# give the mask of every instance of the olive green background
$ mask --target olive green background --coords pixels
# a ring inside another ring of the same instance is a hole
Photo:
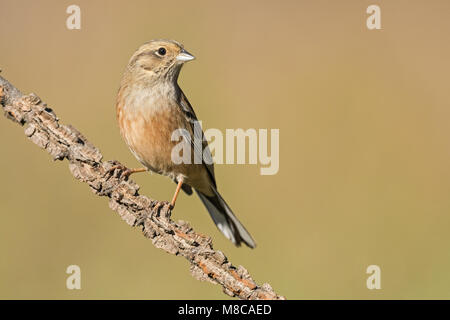
[[[276,176],[260,176],[258,165],[217,165],[216,171],[219,190],[258,242],[257,249],[236,248],[218,232],[198,198],[181,194],[173,218],[188,220],[198,232],[213,236],[215,248],[223,250],[233,263],[244,265],[258,283],[269,282],[277,292],[291,299],[332,299],[450,298],[450,81],[450,1],[441,1],[159,1],[34,1],[0,0],[0,66],[3,75],[25,93],[35,92],[52,107],[63,122],[72,124],[101,150],[106,159],[117,159],[131,167],[139,165],[121,139],[116,125],[114,103],[121,75],[130,56],[141,43],[154,38],[176,39],[198,58],[184,67],[179,82],[206,128],[280,128],[280,170]],[[47,154],[27,140],[19,126],[0,117],[0,298],[87,299],[121,298],[152,299],[226,299],[219,287],[192,279],[186,261],[154,248],[137,230],[129,227],[108,207],[106,199],[94,196],[87,186],[73,179],[65,162],[52,162]],[[175,185],[164,177],[142,173],[133,177],[140,185],[142,193],[161,200],[171,199]],[[382,31],[366,29],[366,7],[371,4],[381,5]],[[82,290],[66,290],[67,265],[78,264],[82,271]],[[82,30],[66,29],[66,8],[73,3],[81,6]],[[381,290],[366,289],[366,267],[372,264],[381,266]]]

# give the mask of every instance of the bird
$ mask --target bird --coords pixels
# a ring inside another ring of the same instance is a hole
[[[143,167],[130,169],[125,166],[123,174],[128,178],[131,174],[150,171],[168,177],[177,184],[170,206],[173,209],[181,189],[189,196],[195,191],[203,203],[217,227],[235,245],[239,247],[242,242],[251,248],[256,248],[256,243],[250,234],[238,219],[218,191],[214,171],[214,165],[212,161],[208,161],[208,155],[211,155],[203,132],[200,128],[200,145],[195,139],[199,134],[195,127],[198,120],[193,108],[178,84],[178,78],[183,65],[187,62],[196,59],[179,42],[172,40],[159,39],[149,41],[140,46],[130,58],[122,77],[116,99],[116,116],[121,135],[130,150]],[[181,130],[183,143],[191,153],[191,158],[199,157],[200,161],[173,161],[173,149],[180,142],[172,140],[173,134],[176,130]]]

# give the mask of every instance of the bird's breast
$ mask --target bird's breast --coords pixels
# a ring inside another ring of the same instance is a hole
[[[138,160],[148,168],[159,173],[166,174],[169,172],[174,171],[171,157],[172,149],[178,143],[171,140],[172,134],[175,130],[186,128],[186,121],[181,111],[174,100],[167,96],[153,92],[132,92],[126,96],[118,99],[117,114],[117,118],[122,136],[129,147]]]

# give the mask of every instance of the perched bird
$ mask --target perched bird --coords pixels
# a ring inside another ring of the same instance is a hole
[[[255,242],[249,233],[239,221],[217,190],[212,161],[205,161],[204,154],[209,154],[208,145],[201,130],[200,147],[194,138],[194,125],[198,120],[192,107],[177,82],[180,71],[184,63],[194,59],[194,56],[187,52],[180,43],[170,40],[152,40],[142,45],[131,57],[124,73],[117,96],[116,105],[117,120],[120,128],[121,135],[132,152],[145,168],[133,169],[126,169],[124,174],[129,175],[138,172],[144,172],[149,170],[168,177],[178,184],[171,203],[173,208],[181,188],[190,196],[193,188],[206,207],[213,220],[222,233],[238,247],[242,242],[251,248],[255,248]],[[183,136],[190,149],[192,157],[197,156],[201,161],[188,161],[189,163],[175,163],[172,158],[173,148],[180,142],[172,141],[172,133],[179,129],[183,132],[188,133]]]

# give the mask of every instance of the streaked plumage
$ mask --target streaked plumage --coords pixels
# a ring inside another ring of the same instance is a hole
[[[117,118],[122,136],[134,155],[145,167],[154,172],[167,176],[176,182],[188,194],[192,194],[192,188],[196,191],[216,224],[225,236],[238,246],[243,242],[253,249],[256,245],[251,236],[237,219],[229,207],[217,191],[213,164],[202,163],[198,164],[175,164],[171,158],[172,150],[179,141],[171,141],[172,133],[178,129],[184,129],[190,134],[183,136],[191,149],[192,160],[196,152],[199,159],[203,159],[203,150],[209,152],[207,142],[203,139],[202,148],[194,144],[194,124],[197,120],[194,110],[178,85],[177,80],[183,63],[194,58],[184,50],[182,45],[174,41],[164,40],[153,40],[141,46],[132,56],[123,76],[117,98],[116,106]],[[175,203],[179,187],[172,202]]]

